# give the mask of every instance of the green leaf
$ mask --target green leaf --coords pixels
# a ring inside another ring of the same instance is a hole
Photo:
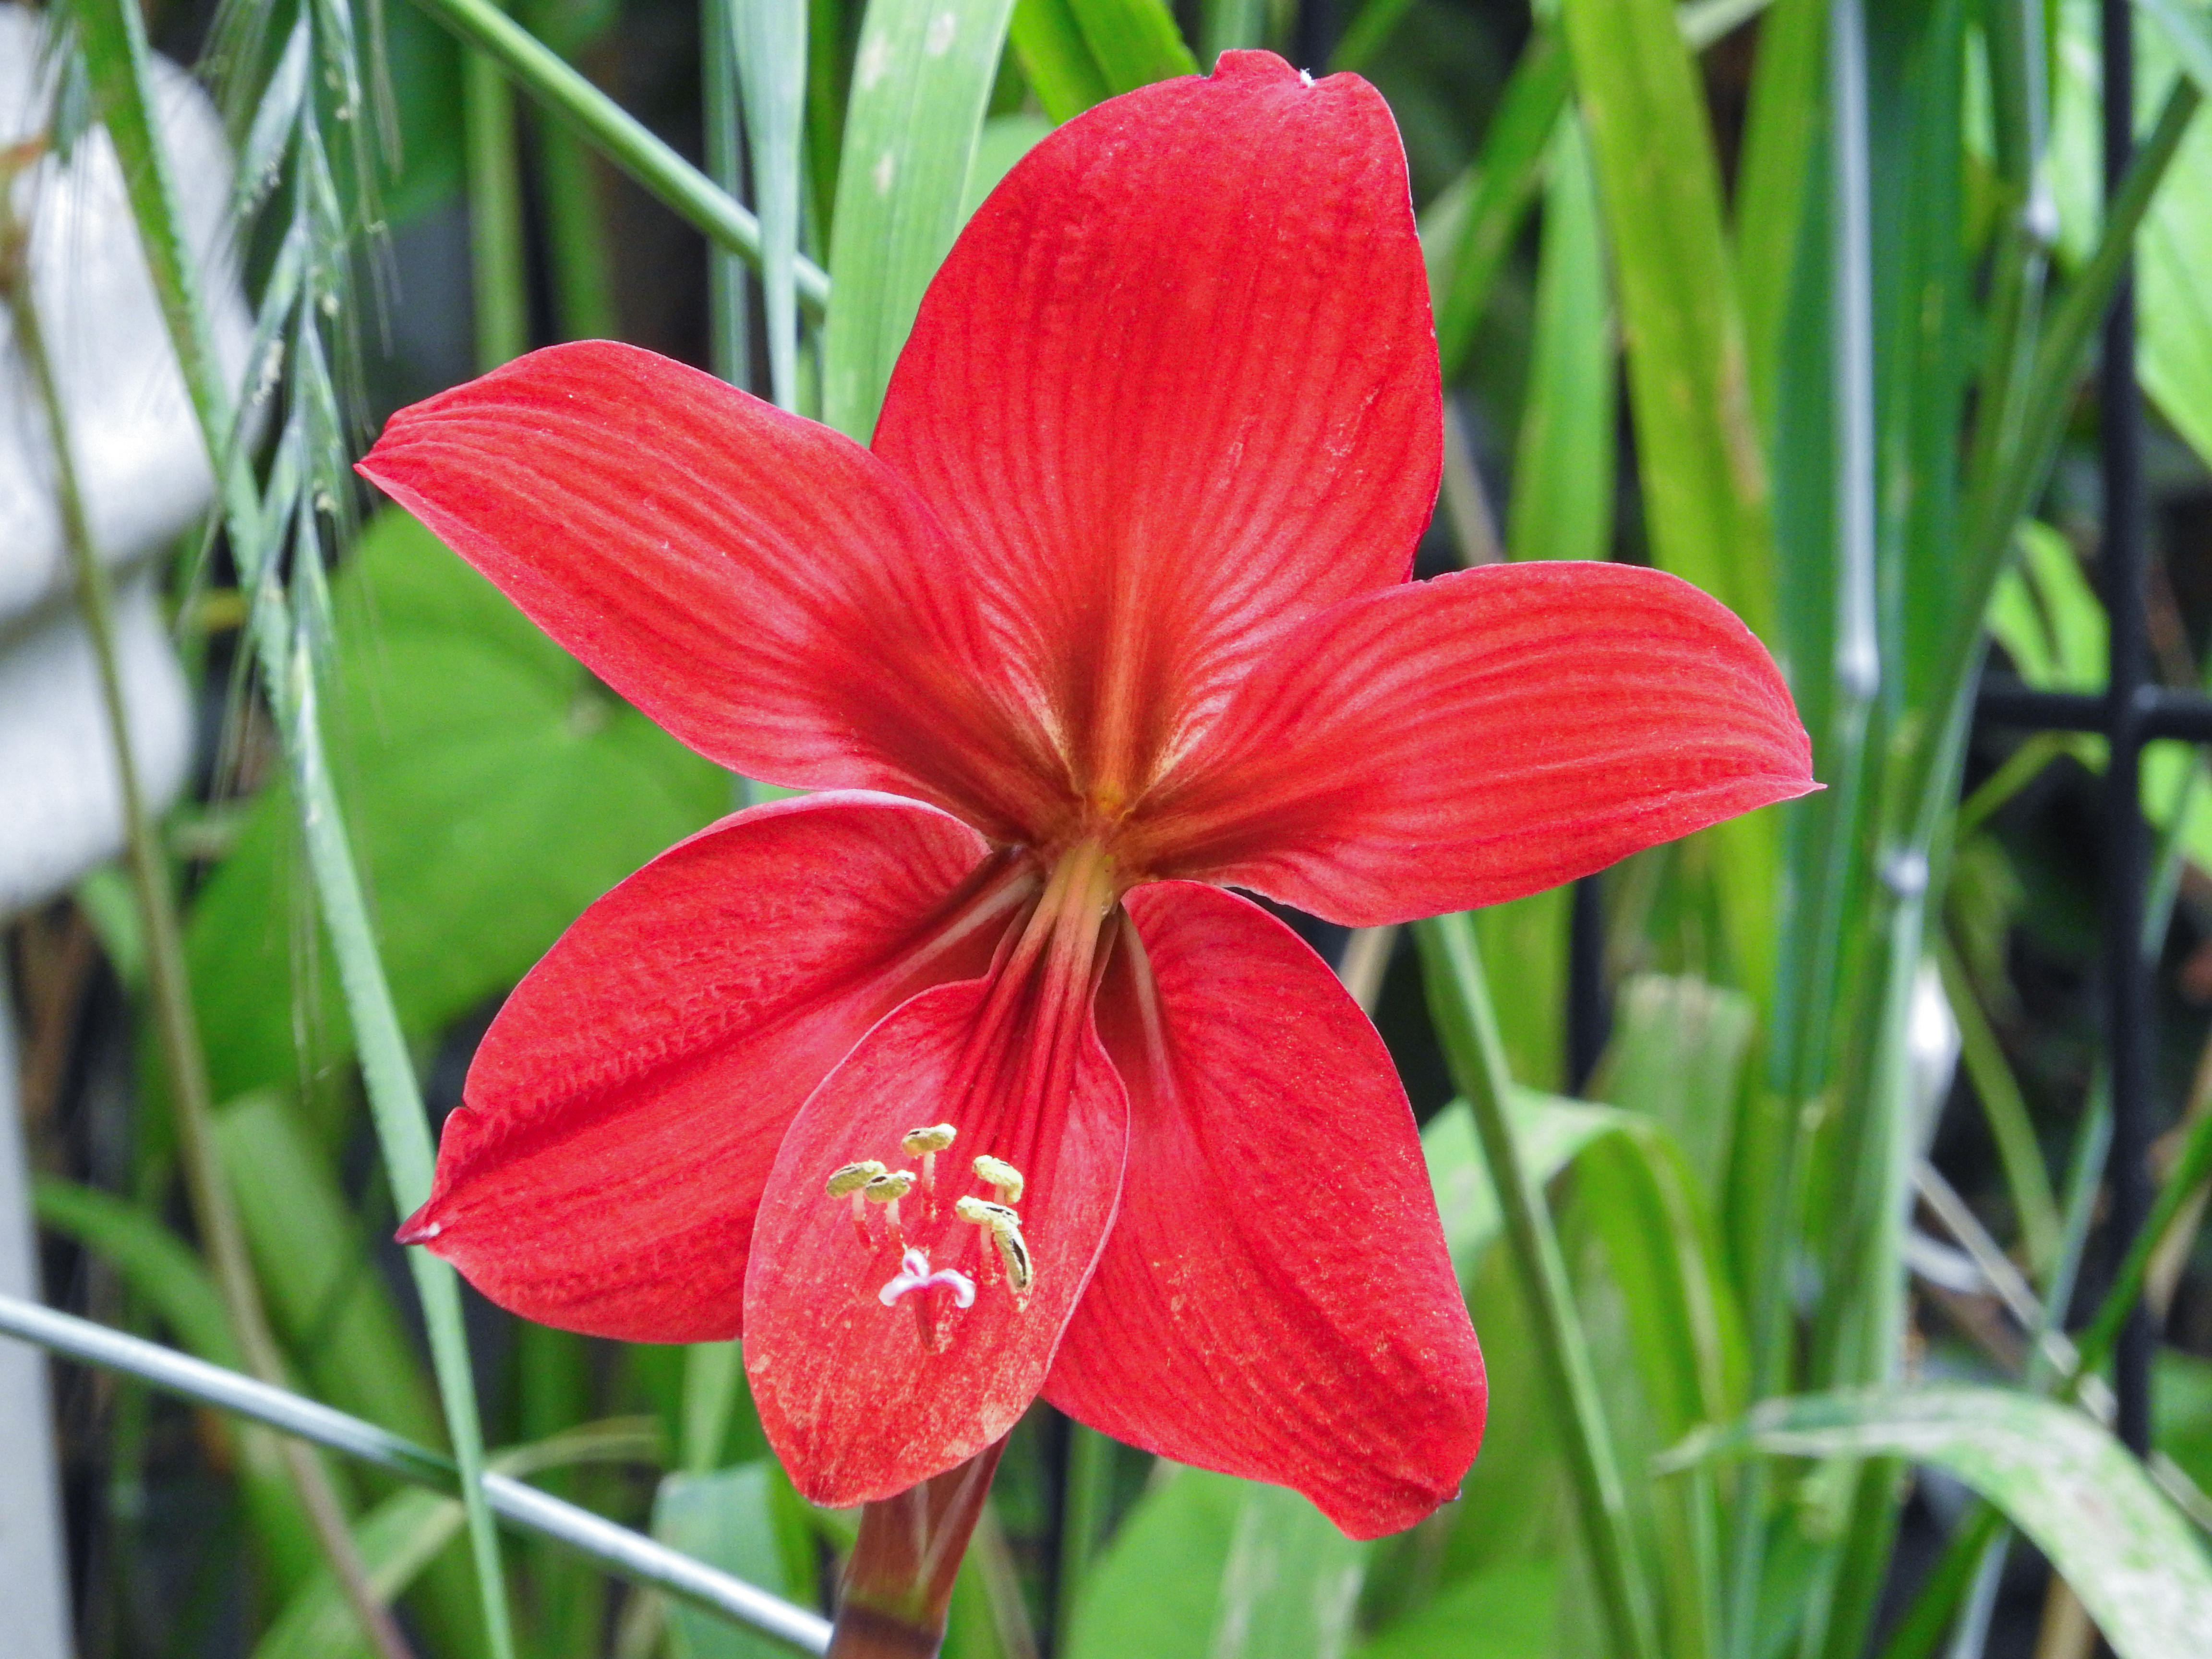
[[[1806,193],[1812,179],[1827,106],[1822,82],[1828,9],[1822,0],[1774,0],[1761,19],[1735,193],[1735,251],[1750,385],[1762,432],[1771,436],[1777,406],[1778,361],[1803,238]]]
[[[226,1309],[209,1271],[194,1251],[157,1218],[112,1194],[50,1176],[40,1176],[33,1186],[34,1210],[40,1226],[70,1238],[106,1261],[189,1353],[232,1370],[240,1363]],[[240,1426],[240,1486],[275,1589],[281,1591],[312,1580],[322,1559],[305,1511],[272,1435],[249,1425]]]
[[[762,230],[761,275],[771,382],[775,403],[787,410],[797,410],[799,325],[795,272],[800,204],[799,153],[805,109],[808,44],[805,11],[790,0],[728,0],[727,15],[742,98],[755,205]]]
[[[2185,139],[2151,206],[2137,240],[2138,378],[2160,410],[2199,456],[2212,465],[2212,125],[2199,119]],[[2049,174],[2060,213],[2062,254],[2077,266],[2093,246],[2102,216],[2099,25],[2096,8],[2080,0],[2067,0],[2061,9]],[[2146,0],[2159,21],[2136,28],[2137,122],[2156,108],[2184,61],[2175,45],[2179,39],[2193,56],[2206,52],[2203,13],[2168,0]]]
[[[1566,100],[1569,80],[1567,54],[1548,31],[1535,39],[1519,60],[1486,133],[1480,155],[1460,182],[1433,206],[1424,228],[1442,370],[1447,383],[1457,375],[1474,340],[1492,290],[1536,193]]]
[[[1538,1187],[1546,1186],[1571,1163],[1577,1169],[1586,1213],[1604,1243],[1608,1267],[1621,1292],[1643,1386],[1663,1435],[1671,1441],[1697,1424],[1733,1417],[1745,1398],[1747,1364],[1741,1312],[1723,1274],[1711,1215],[1690,1164],[1662,1123],[1640,1113],[1516,1089],[1506,1100],[1508,1120],[1524,1167]],[[1425,1126],[1422,1139],[1449,1249],[1463,1284],[1472,1281],[1484,1252],[1503,1229],[1503,1219],[1467,1102],[1455,1101]]]
[[[2212,1489],[2212,1360],[2162,1346],[2157,1352],[2154,1393],[2154,1443],[2201,1487]]]
[[[339,617],[328,718],[336,770],[346,789],[402,1027],[419,1041],[519,978],[586,904],[671,843],[713,818],[727,803],[727,778],[619,702],[415,520],[389,509],[371,523],[334,586]],[[293,994],[295,946],[318,939],[299,912],[291,792],[280,782],[258,800],[236,846],[194,905],[185,941],[217,1098],[320,1073],[351,1050],[334,973],[321,962]]]
[[[1162,79],[1197,73],[1200,69],[1164,0],[1067,0],[1081,34],[1110,93],[1120,94]]]
[[[1893,1456],[1943,1468],[1996,1504],[2051,1559],[2122,1659],[2197,1659],[2212,1622],[2212,1567],[2186,1523],[2112,1436],[2076,1410],[2016,1392],[1987,1388],[1942,1387],[1806,1397],[1771,1402],[1731,1429],[1698,1437],[1665,1460],[1675,1467],[1748,1446],[1777,1456],[1816,1458]]]
[[[1511,557],[1601,560],[1610,556],[1613,524],[1616,396],[1615,341],[1603,245],[1586,143],[1579,121],[1569,113],[1559,121],[1549,154],[1528,390],[1518,439],[1506,543]]]
[[[1665,1127],[1697,1175],[1706,1203],[1717,1206],[1731,1154],[1730,1135],[1754,1024],[1749,999],[1695,978],[1642,974],[1623,984],[1616,996],[1613,1036],[1599,1076],[1590,1091],[1595,1097],[1644,1115]]]
[[[1018,0],[1011,28],[1012,40],[1024,71],[1048,117],[1057,125],[1109,98],[1161,79],[1199,72],[1199,68],[1164,0]]]
[[[1069,1659],[1312,1659],[1343,1652],[1349,1638],[1368,1548],[1346,1538],[1303,1497],[1282,1488],[1164,1464],[1162,1480],[1137,1504],[1087,1578],[1071,1632]]]
[[[1010,39],[1024,75],[1049,120],[1063,123],[1113,94],[1085,39],[1070,0],[1018,0],[1010,24]]]
[[[39,1225],[70,1238],[108,1261],[171,1331],[186,1352],[216,1364],[238,1370],[240,1360],[222,1297],[198,1255],[156,1217],[115,1195],[56,1177],[41,1176],[34,1182],[33,1203]]]
[[[1463,1284],[1470,1280],[1504,1224],[1496,1194],[1480,1151],[1471,1109],[1465,1099],[1456,1099],[1437,1114],[1422,1130],[1422,1142],[1449,1250]],[[1533,1180],[1540,1186],[1547,1184],[1596,1139],[1621,1128],[1622,1116],[1612,1109],[1518,1088],[1506,1101],[1514,1135]]]
[[[654,1504],[653,1534],[669,1546],[779,1595],[791,1596],[793,1589],[787,1567],[787,1547],[775,1497],[775,1468],[763,1460],[705,1474],[672,1474],[663,1479]],[[695,1607],[672,1603],[670,1624],[678,1659],[781,1659],[789,1650]]]
[[[443,1423],[398,1313],[368,1253],[328,1157],[281,1097],[264,1091],[220,1108],[215,1123],[217,1145],[274,1322],[323,1400],[421,1443],[443,1446]]]
[[[410,1486],[392,1493],[355,1522],[355,1540],[372,1587],[386,1604],[404,1595],[462,1530],[465,1512],[457,1498]],[[335,1580],[325,1569],[294,1595],[254,1650],[253,1659],[368,1659],[368,1650]],[[488,1468],[519,1477],[581,1462],[634,1461],[651,1455],[653,1441],[632,1421],[616,1419],[497,1454],[488,1460]]]
[[[372,1587],[386,1603],[396,1599],[460,1531],[465,1517],[459,1500],[412,1488],[398,1491],[369,1510],[354,1527],[356,1543]],[[349,1659],[369,1654],[353,1614],[334,1580],[325,1571],[308,1582],[289,1601],[253,1652],[253,1659]]]
[[[1390,1626],[1354,1651],[1354,1659],[1553,1659],[1559,1572],[1557,1564],[1548,1558],[1507,1563],[1455,1583],[1417,1613]]]
[[[959,230],[969,172],[1006,39],[1012,0],[951,0],[927,7],[878,0],[869,7],[861,33],[847,116],[830,250],[836,289],[823,330],[824,420],[861,443],[870,439],[891,372],[927,288]]]
[[[963,224],[1021,158],[1052,130],[1050,123],[1035,114],[1018,112],[989,118],[982,125],[963,193],[961,216]]]
[[[1762,448],[1752,415],[1732,265],[1722,228],[1720,179],[1698,72],[1668,0],[1564,0],[1563,13],[1613,260],[1648,524],[1656,563],[1718,596],[1764,637],[1773,637],[1769,507]]]
[[[1270,0],[1200,0],[1200,60],[1202,67],[1210,69],[1222,51],[1260,47],[1267,45]],[[1370,3],[1347,30],[1333,68],[1352,68],[1358,65],[1346,61],[1346,50],[1354,34],[1365,26],[1376,6]],[[1385,4],[1402,10],[1402,0],[1382,0]]]

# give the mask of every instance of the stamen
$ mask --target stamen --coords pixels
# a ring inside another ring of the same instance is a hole
[[[1033,1267],[1026,1243],[1018,1226],[998,1226],[992,1229],[992,1237],[1006,1269],[1010,1286],[1014,1292],[1018,1307],[1025,1303],[1033,1284]]]
[[[884,1206],[886,1224],[894,1241],[902,1243],[902,1231],[898,1201],[912,1190],[915,1178],[912,1171],[879,1173],[869,1179],[860,1189],[861,1195],[868,1201]]]
[[[926,1217],[933,1208],[937,1154],[951,1146],[957,1133],[956,1127],[948,1122],[911,1129],[902,1139],[902,1148],[908,1156],[920,1159],[923,1203]]]
[[[827,1194],[834,1199],[858,1192],[872,1180],[886,1173],[886,1166],[878,1160],[869,1159],[843,1166],[832,1173],[827,1182]]]
[[[980,1155],[974,1160],[973,1168],[975,1175],[995,1190],[1001,1203],[1010,1206],[1019,1203],[1024,1190],[1025,1182],[1020,1172],[1009,1164],[988,1155]]]
[[[878,1299],[884,1306],[891,1307],[909,1292],[939,1288],[951,1291],[956,1306],[963,1310],[973,1305],[975,1294],[974,1282],[965,1275],[951,1268],[933,1269],[927,1251],[910,1248],[903,1253],[900,1271],[878,1291]]]
[[[869,1159],[843,1166],[832,1173],[827,1182],[827,1194],[832,1200],[850,1195],[852,1221],[863,1245],[872,1244],[865,1212],[865,1189],[873,1179],[886,1173],[886,1166],[878,1160]]]
[[[987,1229],[1006,1224],[1019,1225],[1018,1213],[1009,1206],[966,1194],[956,1201],[955,1212],[959,1219]]]
[[[960,1219],[978,1226],[988,1235],[997,1251],[1018,1305],[1025,1301],[1033,1284],[1033,1264],[1022,1233],[1018,1214],[1009,1206],[965,1195],[955,1204],[955,1212]]]

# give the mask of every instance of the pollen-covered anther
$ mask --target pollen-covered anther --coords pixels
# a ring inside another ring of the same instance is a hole
[[[933,1211],[937,1155],[950,1147],[958,1133],[955,1127],[947,1122],[911,1129],[902,1139],[902,1147],[908,1156],[919,1159],[925,1215]]]
[[[1018,1305],[1024,1304],[1033,1284],[1033,1267],[1030,1253],[1022,1232],[1019,1216],[1011,1206],[964,1195],[955,1204],[955,1213],[960,1219],[976,1225],[988,1235],[996,1250]]]
[[[869,1179],[860,1189],[861,1195],[866,1201],[884,1206],[886,1223],[895,1241],[902,1237],[902,1228],[899,1201],[913,1189],[915,1178],[912,1171],[901,1170],[880,1173]]]
[[[1023,1175],[1010,1164],[985,1153],[975,1158],[972,1165],[975,1176],[994,1188],[1000,1203],[1009,1206],[1018,1204],[1023,1196],[1025,1184]]]
[[[870,1242],[865,1211],[865,1190],[871,1182],[886,1173],[886,1166],[878,1160],[868,1159],[840,1167],[829,1176],[826,1185],[827,1194],[833,1200],[849,1196],[853,1222],[864,1243]]]

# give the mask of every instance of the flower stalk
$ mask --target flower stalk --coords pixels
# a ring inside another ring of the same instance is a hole
[[[934,1659],[943,1639],[953,1587],[970,1537],[980,1518],[1006,1442],[1000,1440],[968,1461],[897,1495],[866,1504],[856,1543],[844,1571],[828,1659]]]

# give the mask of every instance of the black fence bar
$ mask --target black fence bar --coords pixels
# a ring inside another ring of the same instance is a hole
[[[2112,699],[2104,694],[2057,692],[2033,690],[2004,676],[1985,675],[1979,689],[1975,712],[1978,724],[2034,730],[2066,731],[2109,734],[2113,728],[2114,709]],[[2132,726],[2138,741],[2168,738],[2212,744],[2212,697],[2200,692],[2144,684],[2137,686],[2131,700]]]
[[[2141,944],[2151,848],[2140,804],[2141,699],[2150,679],[2139,396],[2136,380],[2136,334],[2132,270],[2121,279],[2105,323],[2099,379],[2104,528],[2099,561],[2110,632],[2105,857],[2102,902],[2113,1132],[2108,1167],[2111,1261],[2115,1272],[2148,1217],[2152,1197],[2148,1158],[2151,1136],[2151,984]],[[2101,0],[2103,155],[2106,200],[2118,194],[2133,156],[2133,8],[2129,0]],[[2130,1316],[2115,1353],[2116,1430],[2122,1441],[2140,1455],[2149,1449],[2153,1333],[2140,1302]]]

